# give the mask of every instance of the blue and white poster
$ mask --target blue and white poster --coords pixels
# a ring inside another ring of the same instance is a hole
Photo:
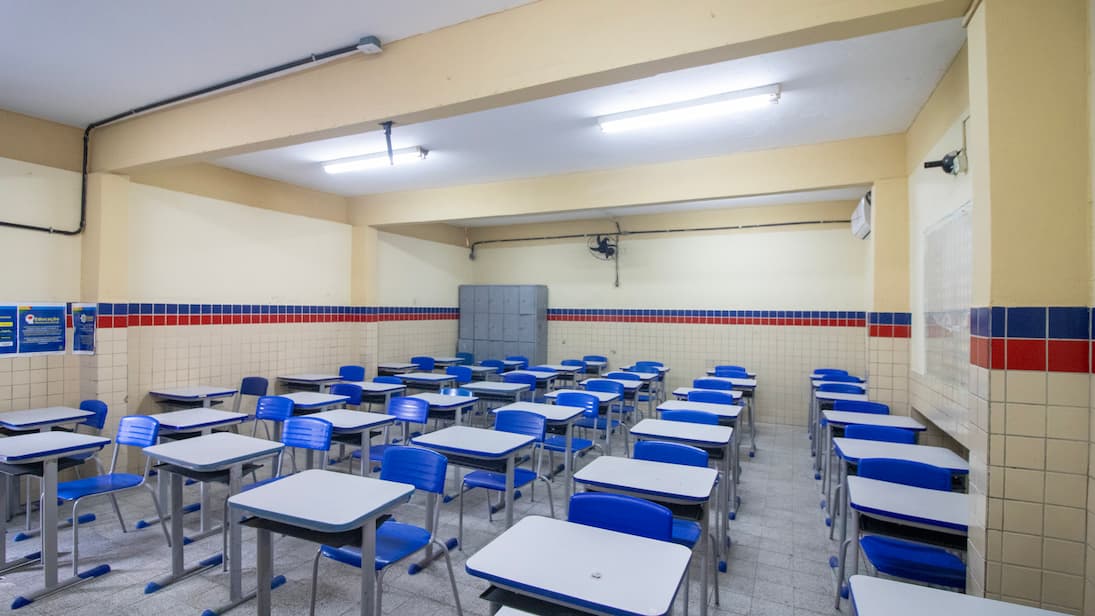
[[[17,323],[18,337],[18,354],[40,354],[63,353],[65,349],[66,333],[65,304],[38,304],[36,305],[19,305],[18,310],[18,319]]]
[[[15,354],[17,351],[17,332],[16,323],[18,316],[18,309],[16,305],[0,305],[0,356],[10,354]]]
[[[73,354],[94,354],[95,348],[95,340],[97,305],[88,303],[73,303],[72,308],[73,338]]]

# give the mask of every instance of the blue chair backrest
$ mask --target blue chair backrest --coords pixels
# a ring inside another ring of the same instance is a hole
[[[416,364],[421,371],[429,372],[434,370],[435,366],[435,362],[433,358],[429,356],[416,356],[410,358],[410,363]]]
[[[460,365],[474,365],[474,354],[467,352],[458,352],[454,355],[460,359]]]
[[[329,393],[335,395],[348,396],[350,399],[345,403],[356,406],[362,404],[362,387],[353,383],[333,383],[329,389]]]
[[[289,447],[324,451],[329,450],[331,445],[332,425],[329,421],[320,418],[304,416],[300,417],[291,417],[285,421],[281,439],[282,443]]]
[[[537,366],[531,366],[525,369],[528,371],[546,373],[553,373],[557,371],[553,368],[539,365]]]
[[[366,371],[363,366],[353,365],[344,365],[339,368],[339,375],[341,379],[348,381],[365,381]]]
[[[713,413],[693,410],[671,410],[660,413],[663,420],[684,422],[700,424],[717,425],[719,422],[719,416]]]
[[[817,368],[813,370],[813,374],[826,375],[846,375],[849,373],[847,371],[842,369],[828,368]]]
[[[505,364],[501,360],[493,359],[488,359],[480,362],[480,365],[487,367],[495,367],[498,373],[503,372],[505,368]]]
[[[662,375],[656,366],[636,364],[630,368],[629,372],[632,373],[656,374],[660,376]]]
[[[586,362],[594,361],[599,362],[607,362],[608,361],[606,356],[598,355],[583,355],[583,361]]]
[[[687,400],[691,402],[695,402],[721,404],[727,404],[731,405],[735,403],[733,395],[725,391],[700,390],[688,392]]]
[[[441,395],[462,396],[472,396],[471,391],[463,388],[441,388],[438,393]]]
[[[384,376],[377,376],[373,378],[373,382],[377,383],[394,384],[402,384],[402,380],[395,376],[386,375]]]
[[[515,374],[513,373],[508,373],[503,375],[503,382],[510,383],[519,383],[529,385],[530,389],[535,390],[537,383],[537,378],[534,374],[520,373]]]
[[[404,446],[396,446],[385,449],[379,479],[414,485],[416,489],[438,494],[444,491],[447,463],[446,457],[436,452],[423,448]]]
[[[712,378],[698,378],[693,380],[693,387],[701,389],[724,390],[729,390],[733,387],[730,382]]]
[[[268,394],[268,381],[265,377],[252,376],[242,378],[239,392],[241,395],[264,396]]]
[[[636,361],[635,364],[636,366],[641,365],[645,366],[658,367],[664,367],[664,363],[659,361],[648,360]]]
[[[532,436],[539,442],[543,440],[546,426],[546,419],[541,415],[527,411],[515,410],[506,410],[495,413],[494,429],[498,431]]]
[[[95,413],[87,418],[80,424],[89,426],[97,430],[102,430],[105,426],[106,419],[108,414],[108,407],[106,403],[99,400],[91,399],[81,401],[78,409]]]
[[[457,366],[450,366],[446,368],[446,373],[455,377],[458,383],[463,384],[471,382],[473,378],[471,369],[463,365],[459,365]]]
[[[527,357],[519,355],[513,355],[505,357],[506,360],[511,361],[517,361],[521,362],[519,369],[526,369],[529,364],[529,360]]]
[[[952,486],[952,480],[950,471],[936,466],[914,461],[882,458],[862,459],[858,465],[857,475],[861,477],[902,484],[917,487],[942,491],[950,491]]]
[[[896,443],[915,444],[917,439],[917,434],[913,431],[897,427],[864,425],[853,425],[846,426],[844,434],[846,438],[877,441]]]
[[[396,417],[402,421],[410,423],[426,423],[428,417],[429,405],[425,400],[407,397],[392,397],[388,403],[387,413]]]
[[[291,399],[279,396],[264,396],[259,398],[256,404],[255,418],[259,420],[284,421],[293,415],[294,402]]]
[[[157,443],[160,425],[155,418],[143,415],[124,416],[120,420],[115,441],[118,445],[133,446],[142,448],[149,447]]]
[[[614,393],[622,396],[625,391],[624,385],[607,379],[590,379],[583,383],[584,390]]]
[[[846,374],[831,374],[825,376],[824,380],[827,381],[839,383],[861,383],[861,381],[858,377]]]
[[[635,497],[624,495],[588,492],[572,495],[567,520],[571,522],[662,541],[672,541],[672,513],[665,506]]]
[[[824,392],[855,394],[864,394],[866,390],[863,387],[849,383],[827,383],[818,386],[817,390]]]
[[[847,400],[838,400],[833,402],[833,410],[841,411],[866,413],[886,415],[890,414],[890,410],[889,406],[883,403],[867,401]]]
[[[585,409],[582,415],[595,417],[598,415],[600,403],[598,398],[590,394],[577,392],[561,392],[556,397],[555,405],[576,407]]]
[[[749,378],[748,373],[743,369],[737,367],[723,366],[716,366],[714,370],[714,376],[720,377],[741,378]]]
[[[570,366],[576,366],[580,367],[584,370],[586,367],[586,362],[582,360],[574,359],[565,359],[560,362],[561,365]]]
[[[633,457],[636,459],[700,467],[708,467],[708,454],[703,450],[689,445],[656,441],[639,441],[634,444]]]
[[[604,375],[604,378],[609,379],[622,380],[637,381],[641,380],[641,377],[635,373],[619,371],[613,371]]]

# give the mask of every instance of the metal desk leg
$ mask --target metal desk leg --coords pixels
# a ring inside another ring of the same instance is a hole
[[[373,616],[376,600],[376,577],[375,568],[371,566],[361,566],[361,616]],[[362,540],[361,551],[362,563],[374,563],[376,553],[376,540],[375,525],[370,518],[362,528]],[[507,511],[507,516],[511,515]]]
[[[257,589],[256,594],[257,614],[264,616],[271,614],[271,592],[270,587],[273,576],[272,535],[269,530],[257,529]]]
[[[512,527],[514,514],[513,513],[514,504],[515,462],[516,452],[509,455],[506,461],[505,490],[505,506],[506,528]]]
[[[708,535],[708,504],[704,505],[703,515],[700,521],[701,525],[701,534],[699,540],[699,546],[701,550],[701,589],[700,616],[706,616],[708,611],[709,573],[711,563],[709,559],[709,555],[710,551]]]
[[[572,460],[573,454],[573,421],[566,423],[565,442],[564,472],[565,484],[565,503],[569,503],[571,497],[573,492],[573,486],[572,482],[573,476]]]
[[[242,549],[241,544],[242,534],[238,517],[230,515],[229,524],[229,559],[230,581],[230,597],[234,602],[242,597],[241,571],[242,567],[241,558]],[[239,493],[242,481],[242,464],[236,464],[229,469],[229,496]]]
[[[7,515],[0,515],[0,574],[2,574],[39,561],[41,557],[41,552],[35,552],[9,562],[7,561],[6,550],[6,537]],[[8,489],[10,484],[11,476],[7,474],[0,482],[0,503],[7,503],[9,493]]]
[[[858,564],[859,548],[858,543],[860,519],[859,514],[856,510],[849,508],[849,526],[848,539],[851,552],[849,557],[842,541],[839,549],[839,563],[834,606],[839,609],[841,594],[845,581],[846,576],[855,575],[858,570]],[[850,557],[850,564],[846,564]]]
[[[755,407],[755,390],[753,390],[748,400],[750,439],[750,457],[755,456],[757,448],[756,447]]]
[[[361,454],[361,460],[360,475],[366,477],[370,475],[371,469],[370,454],[371,456],[371,444],[370,429],[366,429],[361,434],[361,444],[360,448]],[[352,464],[352,456],[351,458],[351,466]]]
[[[217,554],[201,561],[196,565],[188,569],[184,566],[184,546],[183,507],[183,476],[174,473],[160,472],[159,481],[166,481],[170,488],[170,496],[168,500],[172,512],[170,518],[171,554],[171,573],[148,583],[144,590],[145,594],[150,594],[167,586],[180,581],[207,569],[220,565],[223,560],[223,554]]]
[[[832,434],[833,430],[832,423],[827,423],[822,446],[818,453],[818,457],[822,459],[823,476],[822,479],[822,493],[825,494],[828,488],[830,482],[831,466]]]
[[[726,477],[728,485],[729,497],[729,518],[735,519],[737,511],[737,484],[735,478],[738,461],[734,459],[736,449],[733,442],[738,439],[738,434],[732,434],[731,443],[728,443],[724,453],[726,469]]]

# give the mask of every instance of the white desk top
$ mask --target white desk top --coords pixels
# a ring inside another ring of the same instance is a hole
[[[848,478],[849,506],[863,513],[879,515],[891,519],[907,521],[917,525],[946,529],[967,533],[969,514],[969,495],[962,493],[934,490],[854,476]]]
[[[287,382],[308,383],[320,383],[341,381],[340,375],[335,375],[323,373],[303,373],[290,375],[278,376],[278,380]]]
[[[162,398],[185,401],[186,400],[198,400],[206,398],[214,398],[234,396],[238,391],[233,388],[229,388],[199,385],[194,386],[158,389],[149,391],[150,395]]]
[[[453,375],[437,373],[415,372],[411,372],[395,375],[399,378],[406,381],[431,382],[438,382],[453,381],[456,379]]]
[[[484,374],[488,374],[497,372],[498,368],[493,366],[467,365],[463,367],[467,367],[473,374],[478,373]]]
[[[825,410],[821,412],[825,420],[834,425],[869,425],[902,428],[917,431],[927,430],[925,426],[911,417],[898,415],[885,415],[844,411]]]
[[[716,484],[718,473],[716,469],[609,456],[600,456],[575,473],[574,480],[579,483],[656,499],[678,502],[704,502],[708,500]]]
[[[665,374],[671,371],[670,367],[662,366],[656,366],[655,368],[659,374]],[[623,367],[622,369],[628,371],[635,371],[636,363],[628,366]]]
[[[110,439],[80,433],[57,431],[51,431],[18,435],[0,439],[0,462],[15,464],[26,464],[83,452],[100,450],[111,442]]]
[[[683,400],[667,400],[656,407],[658,411],[687,410],[693,410],[707,412],[726,418],[736,419],[742,411],[744,407],[736,405],[696,402],[691,402]]]
[[[435,363],[446,364],[458,364],[463,361],[461,357],[447,356],[443,356],[439,357],[432,357]]]
[[[504,366],[509,367],[515,366],[519,366],[524,362],[518,360],[501,359],[503,360],[499,360]]]
[[[855,401],[869,401],[867,394],[859,394],[823,391],[815,391],[814,395],[816,399],[821,400],[834,401],[838,400]]]
[[[216,426],[226,425],[243,422],[248,416],[244,414],[201,407],[157,414],[153,417],[160,423],[161,429],[176,432],[198,431]]]
[[[672,392],[674,396],[678,396],[684,398],[686,398],[689,393],[693,391],[721,391],[730,395],[735,400],[742,398],[742,392],[738,390],[714,390],[690,387],[678,387]]]
[[[503,458],[533,443],[534,438],[530,436],[464,426],[453,426],[412,438],[411,443],[441,452],[480,458]]]
[[[654,419],[643,419],[631,428],[631,435],[637,437],[658,438],[707,446],[726,446],[730,441],[733,434],[733,429],[727,426],[702,424]]]
[[[49,426],[81,422],[94,413],[70,407],[45,407],[47,408],[30,409],[0,413],[0,427],[15,431],[34,430]]]
[[[393,370],[412,370],[419,368],[418,364],[406,362],[382,362],[384,363],[377,363],[378,369]]]
[[[337,409],[308,415],[307,417],[324,419],[330,422],[335,432],[357,432],[378,426],[393,423],[396,418],[391,415],[374,413],[344,409]]]
[[[642,387],[644,381],[638,380],[610,379],[602,377],[595,377],[596,380],[605,381],[610,381],[616,383],[621,384],[627,392],[635,391]],[[579,383],[584,386],[590,381],[595,379],[586,379]]]
[[[553,364],[542,364],[540,365],[546,368],[549,368],[558,372],[563,373],[572,374],[582,370],[582,366],[573,365]]]
[[[813,379],[811,382],[811,386],[816,389],[819,386],[825,384],[850,384],[859,386],[865,389],[869,389],[869,388],[865,380],[861,379],[857,382],[832,381],[826,380]]]
[[[439,410],[452,409],[468,406],[477,402],[478,398],[474,396],[444,395],[436,393],[421,393],[409,397],[423,400],[427,402],[431,409]]]
[[[518,392],[529,390],[529,385],[522,383],[515,383],[491,381],[476,381],[461,385],[461,388],[474,392],[497,393],[507,393],[512,394]]]
[[[737,387],[755,388],[757,384],[757,380],[754,378],[747,378],[727,377],[710,375],[703,378],[714,379],[731,383],[732,386]]]
[[[517,402],[493,409],[495,413],[505,410],[518,410],[531,412],[545,417],[548,423],[564,423],[577,418],[584,412],[584,408],[578,407],[566,406],[528,402]]]
[[[671,543],[538,516],[527,516],[466,560],[466,572],[513,591],[594,612],[633,615],[661,615],[669,613],[690,557],[690,551],[685,547]],[[536,555],[527,558],[514,555]]]
[[[560,393],[579,393],[592,395],[598,399],[601,404],[614,401],[619,399],[621,395],[609,392],[593,391],[569,389],[559,389],[545,393],[545,398],[554,400]]]
[[[322,532],[342,532],[357,528],[396,505],[408,500],[415,490],[412,485],[342,473],[313,469],[297,473],[230,497],[228,501],[232,507],[262,518]]]
[[[514,370],[505,374],[523,374],[534,375],[538,381],[550,381],[558,378],[559,374],[555,372],[542,372],[526,370]]]
[[[639,372],[625,369],[621,371],[637,376],[639,381],[645,383],[657,379],[660,373],[644,372]],[[602,378],[607,378],[612,379],[612,377],[607,376]],[[629,380],[627,379],[618,379],[621,380]]]
[[[1062,616],[1062,613],[921,586],[862,575],[855,575],[850,578],[851,598],[859,616],[923,616],[927,614],[974,616]]]
[[[369,381],[347,381],[348,383],[356,385],[362,388],[363,393],[386,393],[399,391],[403,391],[406,389],[405,385],[390,383],[380,383]]]
[[[813,373],[809,377],[812,381],[821,380],[827,376],[823,374]],[[860,383],[864,383],[867,380],[860,377],[852,377],[857,378]]]
[[[222,470],[246,461],[275,454],[285,446],[281,443],[225,432],[219,432],[194,438],[155,445],[143,449],[145,455],[160,461],[197,471],[211,471]]]
[[[969,472],[969,465],[966,460],[951,450],[939,447],[900,443],[894,443],[838,437],[833,439],[837,454],[846,460],[856,463],[863,459],[876,458],[898,459],[919,462],[947,469],[954,473],[964,474]]]
[[[280,397],[291,399],[294,403],[295,407],[302,410],[320,408],[349,401],[349,397],[347,396],[315,392],[302,392],[283,393]]]

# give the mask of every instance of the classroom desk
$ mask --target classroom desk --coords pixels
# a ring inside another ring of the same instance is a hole
[[[928,614],[974,616],[1063,616],[1063,613],[948,591],[863,575],[853,575],[850,580],[852,611],[859,616],[923,616]]]
[[[654,397],[651,384],[657,376],[651,373],[633,373],[640,377],[638,380],[616,379],[601,377],[594,377],[600,380],[606,380],[621,384],[624,388],[625,400],[634,402],[637,407],[638,392],[642,391],[646,391],[648,395],[647,404],[647,409],[651,414],[654,409]],[[580,385],[585,386],[590,379],[581,381]]]
[[[750,457],[754,456],[756,452],[755,404],[755,392],[757,385],[756,373],[747,372],[748,378],[728,377],[713,375],[714,370],[708,370],[708,379],[714,379],[729,383],[733,389],[742,391],[746,403],[747,419],[749,427],[750,441]]]
[[[362,388],[362,402],[370,406],[374,403],[380,402],[386,410],[392,395],[402,395],[406,390],[406,386],[392,383],[380,383],[369,381],[346,381]]]
[[[475,396],[445,395],[435,393],[422,393],[408,397],[423,400],[429,405],[429,412],[437,412],[454,411],[454,417],[455,425],[461,425],[464,411],[472,409],[477,403],[479,399]]]
[[[728,541],[728,520],[732,517],[736,517],[737,501],[737,491],[735,481],[737,462],[734,458],[734,443],[736,431],[731,427],[654,419],[644,419],[631,428],[631,434],[638,440],[653,440],[680,443],[706,449],[723,449],[722,472],[724,480],[719,483],[720,489],[728,491],[719,496],[717,509],[719,533],[717,537],[720,553],[725,553]],[[728,503],[729,510],[727,515],[721,514],[723,503]],[[720,565],[720,570],[725,570],[724,560]]]
[[[573,480],[572,453],[573,425],[582,415],[584,409],[577,407],[519,401],[494,409],[495,413],[504,410],[518,410],[532,412],[545,418],[548,426],[558,426],[564,428],[565,442],[564,475],[566,480],[565,489],[565,501],[568,502],[573,491],[572,480]],[[553,475],[556,469],[551,469]]]
[[[281,443],[225,432],[218,432],[193,438],[155,445],[144,449],[145,455],[161,463],[159,471],[170,475],[171,540],[171,573],[148,583],[145,589],[146,595],[183,580],[204,570],[221,564],[226,555],[218,554],[203,560],[188,569],[184,564],[184,535],[182,509],[183,503],[182,492],[184,476],[203,481],[220,479],[227,470],[229,496],[240,492],[244,464],[255,460],[276,455],[285,447]],[[215,612],[222,613],[250,598],[243,595],[241,573],[241,532],[239,521],[229,516],[229,543],[228,566],[230,574],[230,603]]]
[[[417,372],[408,372],[395,375],[403,381],[409,387],[413,386],[417,389],[432,389],[439,390],[446,387],[456,387],[456,379],[453,375],[437,373]]]
[[[280,532],[332,545],[346,545],[360,534],[362,562],[370,564],[360,568],[361,586],[360,612],[363,616],[375,614],[376,574],[373,565],[376,555],[376,519],[393,508],[409,500],[414,491],[412,485],[322,470],[308,470],[230,497],[228,502],[233,511],[252,515],[262,520],[250,520],[247,524],[257,527],[257,613],[261,616],[271,615],[271,588],[274,584],[272,532]],[[295,534],[294,529],[306,531]]]
[[[736,401],[740,400],[743,396],[743,392],[739,390],[714,390],[690,387],[677,387],[672,393],[677,399],[686,400],[690,392],[697,391],[720,391],[724,393],[728,393]]]
[[[561,376],[556,372],[542,372],[526,370],[513,370],[506,373],[509,374],[520,374],[533,375],[536,379],[538,388],[543,388],[547,390],[551,389],[555,381]]]
[[[360,436],[361,458],[362,462],[360,472],[361,476],[368,476],[371,465],[369,461],[371,443],[370,430],[391,424],[395,422],[396,416],[344,409],[336,409],[308,415],[311,417],[323,419],[331,423],[333,435],[349,437],[356,434]],[[311,468],[312,456],[309,451],[307,463],[307,468]]]
[[[490,376],[497,373],[498,369],[493,366],[467,365],[463,367],[467,367],[471,372],[473,381],[489,380]]]
[[[16,609],[41,598],[88,579],[110,572],[109,565],[99,565],[65,580],[58,580],[58,460],[63,457],[98,451],[111,442],[108,438],[70,432],[49,431],[17,435],[0,439],[0,473],[10,476],[33,474],[42,476],[42,497],[40,504],[41,549],[38,555],[29,555],[11,562],[7,562],[5,549],[6,535],[6,516],[0,514],[0,568],[7,571],[41,559],[44,579],[42,588],[16,596],[11,609]],[[7,503],[7,481],[0,481],[0,503]]]
[[[293,412],[297,414],[327,410],[331,408],[345,403],[349,401],[349,396],[306,391],[298,391],[280,395],[280,397],[287,398],[293,401],[294,405]],[[275,436],[280,439],[280,433]]]
[[[412,444],[431,449],[446,456],[450,464],[504,473],[506,478],[505,502],[506,528],[513,525],[514,479],[515,460],[518,452],[534,444],[534,438],[530,436],[464,426],[453,426],[410,439]]]
[[[601,374],[607,369],[608,365],[608,361],[590,360],[586,360],[585,362],[587,369],[587,374],[590,368],[592,368],[594,372],[593,373],[599,376]]]
[[[840,592],[847,571],[858,572],[860,517],[864,515],[874,518],[936,533],[963,536],[968,533],[969,507],[969,498],[967,494],[921,488],[855,476],[847,477],[847,487],[849,510],[847,538],[842,538],[838,550],[838,569],[835,607],[839,608]],[[847,563],[845,544],[846,539],[852,544],[850,564]]]
[[[397,376],[401,374],[412,372],[419,370],[418,364],[406,362],[385,362],[377,364],[377,370],[379,375]]]
[[[608,456],[600,456],[575,474],[575,482],[598,491],[622,494],[664,503],[699,506],[702,512],[700,517],[701,533],[698,546],[702,553],[700,570],[702,574],[700,612],[701,616],[706,615],[708,606],[708,557],[715,557],[709,551],[708,539],[710,511],[709,502],[717,487],[718,473],[715,469]]]
[[[814,465],[815,479],[819,479],[817,475],[821,468],[820,455],[818,455],[819,447],[822,434],[821,419],[820,415],[822,402],[834,402],[838,400],[861,401],[869,401],[867,394],[852,394],[846,393],[813,391],[811,398],[811,403],[814,409],[812,414],[813,420],[811,427],[814,434],[811,440],[811,455],[815,456]]]
[[[302,373],[298,374],[278,376],[276,380],[288,388],[291,387],[300,387],[315,388],[315,391],[322,393],[327,391],[330,385],[342,380],[341,376],[336,374],[318,373]]]
[[[583,371],[583,367],[574,365],[552,364],[540,364],[541,367],[549,368],[559,373],[560,380],[568,381],[572,383],[576,381],[576,376],[579,371]]]
[[[678,410],[694,410],[711,413],[719,417],[719,423],[737,429],[740,415],[744,408],[740,405],[734,405],[698,402],[690,402],[686,400],[668,400],[659,404],[655,409],[660,412]],[[736,460],[740,460],[740,440],[735,437],[733,455]],[[739,479],[741,472],[740,465],[736,465],[735,482]]]
[[[598,399],[599,403],[599,407],[605,409],[606,423],[609,429],[606,430],[605,453],[611,453],[611,434],[612,408],[617,401],[622,402],[621,396],[615,393],[609,392],[568,389],[559,389],[545,393],[545,399],[552,403],[554,403],[558,395],[564,393],[579,393],[592,395]]]
[[[476,381],[462,385],[462,389],[470,391],[484,401],[519,402],[522,394],[530,389],[529,385],[522,383],[509,383],[494,381]]]
[[[846,383],[842,381],[831,381],[825,380],[825,375],[821,375],[814,373],[810,375],[810,399],[808,425],[808,434],[812,440],[815,436],[815,431],[814,427],[817,420],[817,413],[818,407],[814,393],[819,385],[826,384]],[[866,379],[859,377],[852,377],[858,380],[849,384],[861,385],[867,391]]]
[[[834,427],[842,429],[848,425],[866,425],[901,428],[918,432],[922,432],[926,430],[925,426],[911,417],[898,415],[887,415],[842,411],[824,410],[821,415],[826,424],[823,443],[815,459],[815,468],[821,459],[822,473],[822,494],[828,494],[831,481],[831,456]]]
[[[205,407],[211,406],[213,400],[235,396],[238,389],[199,385],[183,387],[149,390],[150,395],[162,401],[182,403],[199,403]]]
[[[69,407],[47,407],[43,408],[9,411],[0,413],[0,428],[13,432],[28,432],[33,431],[48,432],[52,427],[79,424],[93,414],[92,412]]]
[[[691,557],[691,550],[680,545],[539,516],[527,516],[467,559],[465,568],[470,575],[487,580],[492,585],[481,597],[489,601],[491,614],[506,603],[520,608],[525,600],[541,604],[536,613],[549,613],[542,604],[546,603],[586,613],[637,616],[665,615],[669,613]]]
[[[830,539],[832,537],[836,522],[833,513],[834,509],[840,512],[842,520],[847,521],[846,483],[850,466],[864,459],[875,458],[897,459],[924,463],[946,469],[956,476],[968,477],[969,465],[965,459],[947,448],[901,443],[895,443],[838,437],[833,439],[833,447],[840,464],[838,468],[838,483],[841,496],[840,501],[835,506],[833,492],[828,492],[827,503],[830,519]]]
[[[671,368],[664,366],[650,366],[656,369],[659,375],[663,376],[671,371]],[[636,369],[637,364],[633,364],[631,365],[622,367],[621,370],[634,372],[638,371]]]
[[[451,366],[459,365],[463,362],[463,358],[452,356],[442,356],[440,357],[432,357],[436,368],[445,368]]]

